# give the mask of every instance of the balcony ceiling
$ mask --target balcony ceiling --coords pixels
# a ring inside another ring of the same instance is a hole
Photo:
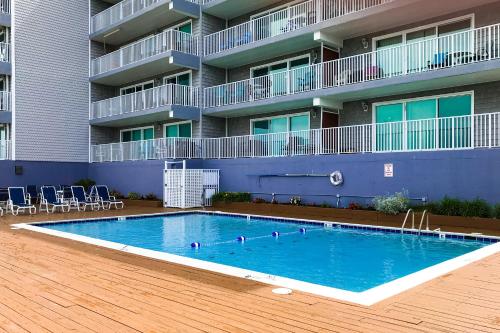
[[[184,0],[163,0],[138,13],[125,18],[117,23],[108,26],[91,34],[90,39],[96,41],[112,45],[122,45],[129,41],[136,39],[160,28],[168,26],[173,24],[188,17],[198,17],[199,13],[199,6]]]
[[[211,3],[206,5],[203,11],[211,15],[221,18],[227,19],[231,19],[257,10],[263,8],[282,2],[282,0],[215,0]]]
[[[205,109],[204,114],[216,117],[233,117],[246,116],[309,107],[313,107],[313,98],[319,98],[328,105],[339,104],[351,101],[363,101],[368,99],[400,95],[426,91],[431,91],[430,94],[435,93],[435,90],[497,81],[500,76],[500,59],[484,62],[427,72],[365,82],[285,96],[213,108]],[[470,88],[464,88],[461,90],[470,90]]]

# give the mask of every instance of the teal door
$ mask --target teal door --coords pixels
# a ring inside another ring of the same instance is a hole
[[[425,100],[406,102],[407,135],[407,150],[417,150],[434,149],[436,146],[436,122],[435,120],[437,112],[437,103],[436,99],[429,99]]]
[[[403,150],[403,130],[402,126],[403,114],[403,103],[397,103],[395,104],[382,105],[376,107],[376,151],[400,150]]]
[[[456,96],[440,98],[438,102],[439,110],[438,114],[439,120],[439,147],[444,149],[449,148],[466,148],[472,146],[471,123],[470,117],[472,110],[472,95],[463,95],[461,96]]]

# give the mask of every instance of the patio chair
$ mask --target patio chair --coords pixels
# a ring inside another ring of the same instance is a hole
[[[30,196],[32,201],[33,200],[35,201],[30,203],[38,203],[39,197],[40,196],[36,185],[27,185],[26,187],[26,191]]]
[[[8,210],[9,195],[8,194],[8,188],[0,188],[0,207],[5,209]]]
[[[86,194],[83,186],[71,186],[71,190],[73,198],[73,203],[74,201],[79,212],[83,207],[83,211],[86,211],[87,206],[90,206],[93,211],[96,207],[98,211],[99,209],[99,202],[92,200],[91,197]]]
[[[67,212],[71,211],[68,203],[64,203],[61,199],[57,197],[57,193],[54,186],[43,186],[41,189],[40,211],[45,211],[49,214],[49,208],[51,205],[51,212],[54,213],[57,208],[60,208],[62,212],[65,212],[65,208],[67,207]]]
[[[25,194],[24,187],[9,187],[8,190],[9,199],[8,202],[8,208],[12,213],[14,215],[18,215],[20,211],[25,212],[28,210],[30,214],[36,214],[36,207],[31,204],[31,200],[30,196]]]
[[[95,186],[98,198],[98,201],[101,205],[103,209],[107,210],[111,209],[111,205],[115,207],[115,209],[119,209],[118,205],[119,207],[120,205],[120,209],[124,209],[124,205],[123,201],[118,200],[117,201],[115,197],[111,196],[110,195],[107,186],[103,185],[97,185]]]
[[[62,200],[63,202],[68,204],[70,208],[78,209],[78,207],[75,201],[74,202],[74,197],[72,191],[71,186],[65,186],[61,189],[62,193]]]

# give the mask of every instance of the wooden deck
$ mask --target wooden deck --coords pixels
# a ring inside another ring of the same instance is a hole
[[[370,307],[365,307],[297,292],[287,296],[279,296],[271,293],[272,287],[254,282],[143,258],[66,240],[9,228],[9,224],[50,219],[83,218],[83,213],[49,215],[41,214],[35,217],[4,217],[0,219],[0,332],[274,332],[370,332],[377,333],[400,332],[500,332],[500,255],[495,255]],[[133,214],[162,211],[161,209],[129,208],[119,214]],[[114,214],[107,212],[86,214],[92,216]]]

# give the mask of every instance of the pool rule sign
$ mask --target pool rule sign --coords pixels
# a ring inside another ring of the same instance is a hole
[[[388,163],[384,164],[384,177],[386,178],[390,178],[394,177],[394,167],[392,163]]]

